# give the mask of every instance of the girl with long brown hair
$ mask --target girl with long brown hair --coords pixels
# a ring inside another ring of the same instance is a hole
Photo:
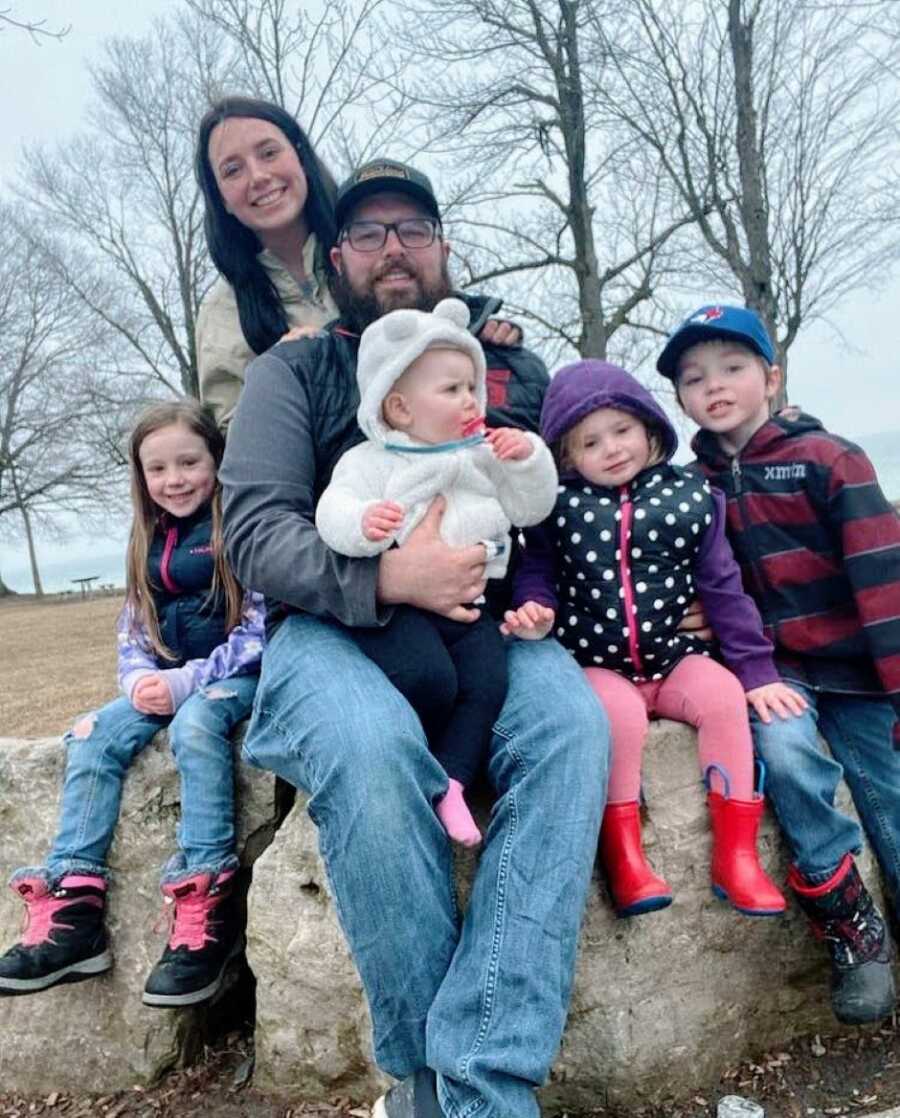
[[[119,698],[80,719],[66,736],[67,760],[59,828],[45,864],[16,870],[10,885],[26,905],[27,923],[22,939],[0,958],[0,994],[26,994],[101,974],[113,965],[103,920],[110,875],[105,861],[118,817],[123,781],[131,762],[165,725],[181,777],[181,820],[178,830],[178,851],[163,871],[162,893],[174,912],[167,948],[146,982],[143,1001],[152,1006],[182,1006],[206,1000],[219,989],[228,961],[243,948],[233,889],[236,870],[231,730],[250,714],[264,641],[265,610],[261,595],[241,590],[226,564],[222,548],[218,470],[225,444],[213,418],[197,401],[187,398],[150,406],[139,418],[128,443],[134,516],[128,546],[126,600],[117,625]]]

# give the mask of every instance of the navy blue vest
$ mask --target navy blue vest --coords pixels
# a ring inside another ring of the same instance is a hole
[[[212,523],[211,509],[208,503],[188,518],[162,517],[150,547],[148,559],[148,571],[162,639],[166,645],[179,658],[169,666],[181,666],[188,660],[207,657],[212,649],[226,640],[226,613],[224,596],[220,594],[212,600],[210,593],[213,579],[214,565],[210,543]]]

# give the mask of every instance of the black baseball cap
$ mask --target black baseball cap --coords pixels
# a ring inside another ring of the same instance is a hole
[[[421,204],[440,222],[441,217],[437,201],[430,181],[426,175],[403,163],[385,159],[375,159],[364,164],[353,172],[338,188],[335,207],[337,230],[342,229],[351,210],[365,198],[378,193],[386,192],[406,194]]]

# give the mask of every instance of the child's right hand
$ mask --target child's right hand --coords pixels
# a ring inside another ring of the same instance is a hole
[[[131,703],[140,713],[159,716],[169,715],[175,712],[170,690],[164,680],[158,675],[146,675],[137,681],[131,696]]]
[[[504,621],[499,628],[503,635],[512,635],[524,640],[539,640],[547,636],[551,630],[555,619],[555,611],[534,601],[528,601],[515,610],[507,610],[504,615]]]
[[[767,724],[771,722],[773,712],[783,719],[802,714],[807,708],[808,704],[805,698],[781,681],[764,685],[747,691],[746,696],[747,702],[755,711],[761,721]]]
[[[398,531],[402,523],[404,515],[404,508],[395,502],[387,501],[381,501],[371,506],[364,514],[362,522],[362,531],[365,538],[373,542],[379,542],[388,538]]]

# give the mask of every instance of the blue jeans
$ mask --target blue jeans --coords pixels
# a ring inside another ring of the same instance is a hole
[[[554,641],[508,642],[509,690],[488,750],[488,773],[497,796],[465,919],[460,927],[449,841],[432,807],[446,790],[447,777],[431,753],[413,710],[345,631],[307,615],[293,615],[281,625],[264,654],[259,694],[244,748],[247,760],[310,792],[308,810],[317,827],[334,900],[369,1000],[377,1064],[399,1079],[426,1065],[436,1069],[441,1106],[448,1118],[529,1118],[539,1113],[533,1089],[546,1078],[565,1024],[579,928],[593,865],[607,779],[608,724],[576,663]]]
[[[837,693],[820,693],[793,683],[789,684],[808,700],[809,708],[802,716],[774,720],[767,726],[751,713],[752,728],[757,752],[766,765],[766,793],[790,845],[797,869],[814,883],[828,879],[848,852],[859,852],[862,839],[858,824],[833,806],[837,784],[843,776],[896,905],[900,907],[900,753],[892,749],[893,708],[886,700],[864,699]],[[817,740],[817,729],[827,743],[833,756],[826,755]]]
[[[106,858],[118,817],[124,779],[130,765],[158,731],[169,724],[169,739],[181,780],[181,816],[178,839],[184,873],[213,872],[238,865],[234,850],[234,791],[233,754],[229,739],[235,725],[250,714],[258,679],[256,674],[230,678],[194,692],[171,717],[140,714],[125,697],[120,697],[76,723],[76,727],[66,734],[67,758],[59,828],[44,869],[52,881],[70,872],[106,874]]]

